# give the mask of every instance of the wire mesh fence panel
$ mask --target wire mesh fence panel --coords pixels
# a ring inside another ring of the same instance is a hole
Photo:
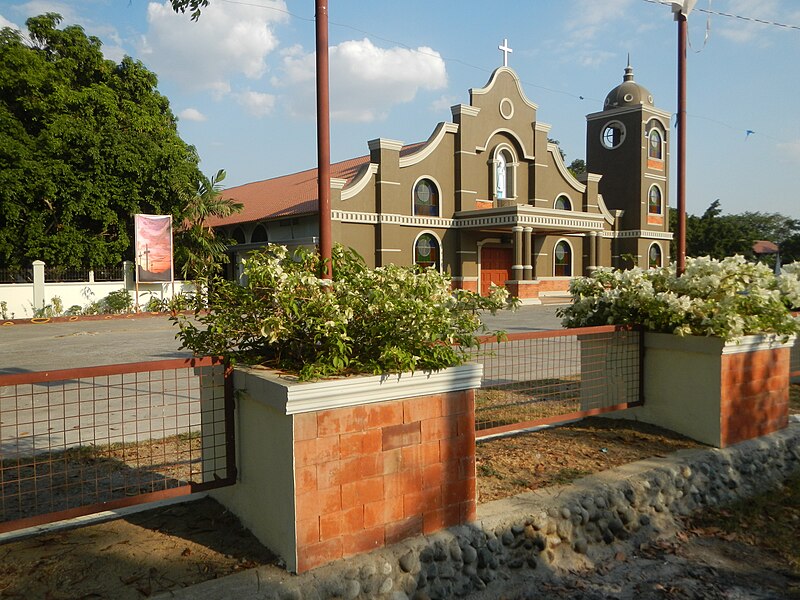
[[[102,510],[168,497],[232,483],[235,477],[232,422],[232,392],[225,365],[212,358],[152,362],[0,376],[0,532]]]
[[[610,326],[529,333],[512,334],[502,341],[485,337],[473,357],[484,365],[483,380],[476,399],[476,426],[479,437],[541,425],[554,423],[638,405],[641,401],[641,332],[631,328]]]

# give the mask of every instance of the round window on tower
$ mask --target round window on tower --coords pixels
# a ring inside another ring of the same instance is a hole
[[[601,142],[604,147],[608,149],[614,149],[620,146],[624,141],[626,133],[625,127],[620,121],[612,121],[605,125],[601,133]]]

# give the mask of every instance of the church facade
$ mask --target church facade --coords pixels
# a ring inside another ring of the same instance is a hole
[[[527,98],[516,73],[506,65],[495,70],[484,87],[470,90],[470,103],[452,106],[452,121],[438,124],[427,141],[410,145],[384,138],[368,141],[369,155],[331,165],[332,239],[357,250],[371,266],[394,264],[431,266],[451,274],[454,286],[486,294],[492,283],[506,286],[513,295],[533,304],[544,296],[565,294],[572,277],[588,274],[597,267],[663,266],[669,262],[668,195],[670,113],[655,108],[650,91],[635,82],[629,64],[621,83],[608,93],[603,110],[587,115],[586,173],[576,178],[568,170],[556,145],[548,142],[551,126],[537,121],[537,106]],[[266,244],[315,245],[318,234],[317,173],[316,169],[227,189],[223,194],[245,205],[242,212],[212,224],[238,242],[231,248],[233,269],[249,251]]]

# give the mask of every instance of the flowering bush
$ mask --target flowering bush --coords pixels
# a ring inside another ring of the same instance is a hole
[[[369,269],[354,251],[337,245],[333,250],[333,280],[317,278],[321,264],[317,255],[309,251],[290,252],[284,246],[272,246],[244,260],[245,285],[219,279],[209,282],[206,311],[197,310],[193,319],[178,316],[182,346],[198,353],[224,355],[235,360],[267,365],[295,373],[301,380],[357,373],[380,373],[413,370],[437,370],[462,363],[467,359],[468,348],[477,344],[475,334],[482,326],[476,310],[494,311],[506,305],[509,293],[498,286],[485,298],[463,290],[451,290],[449,277],[432,269],[422,270],[393,266]],[[205,327],[196,327],[195,320]]]
[[[598,269],[592,276],[573,280],[570,287],[574,303],[560,311],[565,327],[574,327],[613,324],[640,324],[650,331],[687,335],[717,336],[726,340],[734,340],[744,335],[762,333],[773,333],[786,336],[800,332],[800,323],[790,315],[789,308],[800,305],[800,281],[797,268],[789,267],[777,278],[766,265],[748,262],[740,255],[719,260],[707,258],[687,258],[685,273],[677,278],[674,266],[648,270],[634,269],[628,270]]]

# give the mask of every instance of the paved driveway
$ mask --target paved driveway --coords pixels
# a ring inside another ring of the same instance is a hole
[[[178,358],[191,356],[191,351],[179,349],[180,343],[175,338],[177,327],[165,317],[118,318],[106,320],[79,320],[72,322],[55,322],[43,324],[22,324],[0,327],[0,374],[50,370]],[[490,330],[502,329],[510,333],[515,332],[560,329],[560,320],[556,315],[557,307],[552,305],[537,306],[524,306],[515,311],[502,311],[495,315],[483,315],[483,321]]]

